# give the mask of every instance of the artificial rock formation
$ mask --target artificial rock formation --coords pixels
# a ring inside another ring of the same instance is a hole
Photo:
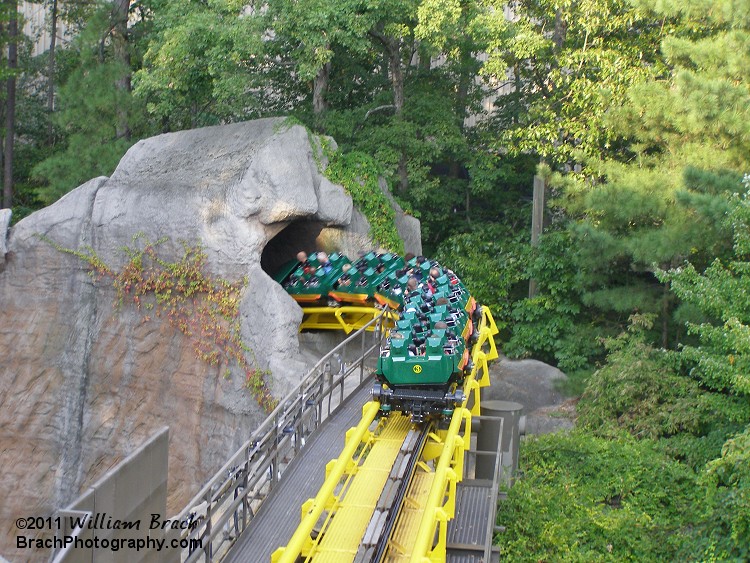
[[[161,319],[150,318],[127,303],[117,309],[114,289],[88,275],[88,265],[75,256],[61,252],[38,235],[72,250],[89,246],[108,264],[118,270],[129,260],[121,248],[132,245],[135,233],[152,242],[163,238],[158,254],[175,261],[183,254],[182,241],[205,248],[208,273],[232,281],[247,278],[240,308],[243,340],[254,350],[259,365],[272,371],[271,389],[281,397],[305,373],[307,366],[298,353],[297,333],[302,311],[267,274],[302,248],[350,249],[371,244],[363,234],[368,227],[344,190],[323,177],[306,131],[276,118],[163,135],[139,142],[128,152],[110,178],[94,178],[49,207],[31,215],[8,230],[6,214],[1,216],[0,295],[0,482],[0,556],[28,558],[15,551],[16,517],[51,515],[165,424],[170,426],[168,512],[177,512],[250,434],[265,414],[244,386],[244,375],[235,367],[227,378],[225,366],[210,366],[197,358],[191,341]],[[400,217],[413,232],[404,236],[419,253],[418,221]]]

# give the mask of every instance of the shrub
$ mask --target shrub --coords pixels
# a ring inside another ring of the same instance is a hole
[[[525,265],[528,260],[529,246],[522,241],[524,236],[512,232],[508,227],[501,225],[479,224],[470,232],[452,236],[441,244],[436,253],[436,259],[454,270],[479,303],[490,307],[498,326],[506,326],[509,322],[513,303],[519,298],[519,289],[524,295],[528,288],[525,279]]]
[[[569,433],[542,436],[525,440],[521,447],[520,477],[500,507],[497,520],[507,530],[496,538],[504,561],[641,561],[674,560],[679,551],[694,541],[690,531],[700,518],[698,508],[702,495],[694,472],[660,452],[649,439],[640,441],[621,431],[606,439],[578,430]]]
[[[718,429],[736,430],[736,424],[747,419],[750,412],[747,402],[734,397],[707,391],[694,379],[681,373],[679,353],[654,348],[647,343],[642,329],[650,328],[650,320],[639,319],[647,326],[633,326],[629,332],[606,342],[609,352],[606,365],[593,374],[578,406],[580,425],[595,430],[609,424],[614,424],[639,437],[656,438],[669,437],[685,433],[696,437],[705,436]],[[682,445],[688,447],[688,451],[698,445],[682,440]],[[681,452],[677,449],[672,452],[679,457]],[[679,448],[680,442],[675,441],[672,445]],[[713,453],[719,455],[714,445]]]

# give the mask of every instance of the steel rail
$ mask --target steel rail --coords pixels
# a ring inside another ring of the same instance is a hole
[[[463,473],[464,452],[469,449],[467,442],[471,432],[471,412],[461,406],[454,411],[439,460],[435,468],[435,477],[424,509],[424,513],[416,537],[411,559],[412,563],[427,563],[433,561],[445,561],[447,538],[447,522],[453,518],[455,510],[456,484],[462,479]],[[466,418],[465,436],[459,434],[461,423]],[[432,545],[437,532],[437,545]]]
[[[398,487],[393,506],[388,513],[383,531],[376,545],[375,552],[370,561],[375,562],[381,561],[391,538],[396,523],[401,510],[403,506],[405,497],[411,483],[417,464],[421,458],[422,453],[428,435],[432,428],[432,424],[425,424],[419,436],[415,450],[408,463],[404,477]]]
[[[443,449],[435,469],[435,475],[417,535],[411,559],[412,563],[423,563],[439,561],[445,561],[447,542],[447,522],[454,517],[456,490],[457,483],[463,479],[464,452],[470,450],[471,416],[481,414],[479,389],[490,384],[487,361],[498,357],[493,337],[498,331],[491,313],[487,307],[483,307],[482,314],[478,329],[478,338],[472,350],[473,369],[466,379],[464,389],[466,397],[462,407],[455,410],[444,442]],[[466,419],[464,435],[459,435],[462,419]],[[471,396],[474,402],[470,409],[467,408]],[[485,344],[490,348],[486,353],[483,349]],[[437,544],[432,545],[437,534]]]

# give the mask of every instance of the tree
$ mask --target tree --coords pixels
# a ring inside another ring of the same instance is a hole
[[[268,3],[268,10],[265,15],[268,28],[273,30],[273,40],[277,46],[284,45],[297,79],[304,83],[312,83],[312,108],[315,116],[321,116],[329,107],[328,93],[334,55],[343,49],[350,54],[362,55],[367,52],[369,45],[367,31],[371,24],[368,12],[362,9],[361,3],[348,0],[334,3],[324,0],[305,0],[297,2],[286,0],[273,0]]]
[[[496,101],[497,111],[487,125],[496,135],[496,144],[509,152],[532,152],[554,165],[580,161],[582,155],[597,156],[617,153],[620,147],[618,135],[606,122],[610,109],[623,104],[630,85],[662,76],[667,69],[657,48],[661,39],[676,30],[672,19],[656,20],[652,12],[632,6],[628,0],[516,0],[507,4],[514,15],[512,22],[506,19],[505,2],[488,2],[494,9],[483,14],[474,27],[476,34],[487,40],[489,57],[483,71],[501,89],[513,88],[511,95],[500,95]]]
[[[663,271],[658,273],[660,279],[669,283],[679,298],[699,309],[706,317],[706,321],[701,323],[688,323],[688,331],[698,337],[700,343],[682,347],[682,355],[694,368],[693,373],[698,376],[703,384],[713,389],[738,395],[750,396],[750,234],[750,199],[748,192],[731,198],[731,209],[724,221],[727,227],[732,230],[734,241],[733,256],[726,262],[717,258],[700,275],[693,264],[688,263],[667,272]],[[746,176],[745,186],[750,189],[750,177]]]
[[[580,173],[555,173],[547,176],[557,196],[553,204],[570,219],[580,257],[582,301],[590,310],[592,317],[623,327],[631,313],[655,313],[660,317],[656,327],[660,346],[674,346],[679,340],[682,322],[692,312],[686,307],[680,307],[672,292],[653,275],[655,268],[669,269],[688,259],[701,269],[716,256],[725,256],[730,249],[729,234],[720,219],[727,210],[726,194],[738,191],[740,175],[750,167],[747,127],[750,122],[750,92],[743,68],[750,63],[747,51],[747,18],[725,5],[706,14],[693,2],[676,7],[670,3],[660,4],[659,12],[650,11],[642,2],[629,11],[624,4],[606,3],[598,6],[619,6],[619,11],[610,13],[614,19],[654,36],[656,20],[666,29],[659,53],[643,54],[640,70],[633,55],[641,42],[629,33],[605,50],[611,55],[622,50],[622,73],[634,77],[634,83],[625,88],[616,76],[617,62],[600,54],[600,73],[609,68],[599,91],[589,90],[589,97],[575,98],[576,87],[563,97],[552,98],[540,107],[552,112],[551,100],[561,101],[560,119],[545,118],[539,126],[571,124],[568,117],[584,118],[583,107],[590,107],[589,129],[605,131],[607,136],[562,136],[556,148],[550,135],[537,135],[555,149],[554,163],[576,156],[585,164]],[[586,79],[589,59],[599,45],[606,46],[581,23],[570,20],[562,47],[577,35],[581,40],[577,54],[570,50],[568,60],[581,60],[580,68],[568,65],[564,80]],[[600,22],[600,32],[611,28],[602,11],[598,19],[584,9],[581,22]],[[541,93],[531,97],[530,112],[546,99]],[[552,155],[541,141],[533,141],[540,155]],[[606,86],[611,105],[601,105]],[[553,48],[542,42],[537,54]],[[549,8],[545,22],[554,21]],[[619,37],[613,27],[608,39]],[[653,75],[659,80],[637,79]],[[527,121],[532,132],[536,125]]]
[[[131,90],[131,65],[129,33],[128,28],[129,10],[130,0],[114,0],[111,14],[112,25],[111,38],[114,54],[114,59],[119,62],[122,70],[122,76],[116,80],[116,87],[128,96]],[[131,135],[131,126],[126,108],[118,108],[117,137],[129,139]]]
[[[143,66],[134,75],[135,96],[144,101],[149,114],[165,132],[269,115],[278,107],[273,99],[277,92],[268,77],[281,70],[268,68],[272,62],[266,57],[261,20],[253,14],[244,14],[244,3],[231,0],[208,2],[164,0],[152,0],[143,6],[143,19],[140,24],[144,47]]]
[[[48,53],[47,85],[47,107],[48,113],[51,117],[54,111],[55,87],[55,66],[56,48],[58,28],[58,0],[51,0],[50,7],[50,41]],[[51,146],[54,141],[53,121],[50,119],[48,125],[48,142]]]
[[[123,45],[122,29],[122,2],[96,4],[86,16],[86,24],[68,49],[74,56],[76,63],[59,90],[59,109],[52,118],[63,133],[63,139],[55,147],[55,152],[34,167],[34,175],[45,183],[36,190],[42,202],[50,203],[92,177],[110,174],[133,141],[129,132],[142,130],[143,120],[139,117],[142,113],[126,84],[132,70],[127,63],[126,49]]]

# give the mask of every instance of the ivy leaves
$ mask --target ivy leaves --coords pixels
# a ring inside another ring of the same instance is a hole
[[[351,196],[354,204],[367,218],[371,228],[370,235],[377,244],[390,251],[399,254],[404,252],[403,243],[395,227],[395,212],[379,185],[380,170],[375,160],[365,153],[357,152],[341,153],[337,152],[329,156],[330,160],[325,172],[327,178],[333,182],[344,186],[347,191]]]
[[[166,319],[170,326],[191,340],[196,357],[211,365],[224,365],[227,370],[233,362],[244,373],[247,385],[260,405],[270,412],[276,405],[276,400],[272,395],[265,379],[271,374],[259,369],[253,352],[242,340],[239,318],[240,295],[246,284],[246,280],[233,283],[226,280],[214,278],[204,271],[207,256],[200,246],[191,246],[183,242],[183,256],[175,262],[158,256],[157,247],[168,239],[152,243],[136,233],[133,238],[133,247],[123,248],[129,259],[119,272],[107,265],[91,246],[81,249],[65,248],[44,236],[39,237],[61,252],[75,256],[91,267],[90,274],[99,281],[106,280],[116,292],[116,306],[133,305],[143,316],[143,322],[149,322],[156,317]]]

